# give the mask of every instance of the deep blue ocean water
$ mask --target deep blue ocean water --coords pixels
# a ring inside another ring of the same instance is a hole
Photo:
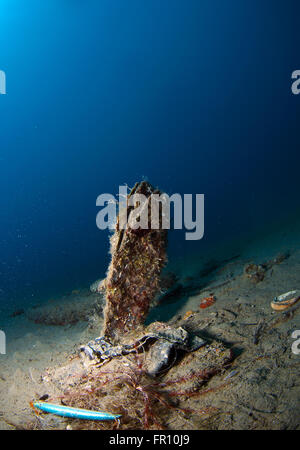
[[[300,68],[299,43],[299,2],[268,0],[154,0],[142,2],[138,0],[43,0],[0,0],[0,69],[6,73],[6,94],[0,96],[0,303],[24,303],[85,286],[104,275],[108,262],[108,232],[96,228],[96,197],[103,192],[116,194],[121,184],[131,185],[144,178],[168,193],[205,193],[205,235],[201,241],[185,241],[183,231],[170,231],[169,258],[184,257],[188,263],[190,255],[209,251],[237,237],[249,236],[280,223],[289,223],[299,212],[299,181],[300,97],[291,93],[291,73]]]

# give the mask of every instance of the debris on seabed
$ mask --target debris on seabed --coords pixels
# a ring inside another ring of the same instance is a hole
[[[202,309],[206,308],[214,304],[215,302],[215,298],[212,294],[211,296],[203,298],[199,306]]]
[[[271,306],[274,310],[279,311],[285,310],[297,302],[300,298],[300,291],[298,290],[294,290],[283,294],[277,297],[275,297],[271,303]]]
[[[225,381],[231,378],[239,373],[238,370],[233,370],[224,378],[224,382]]]
[[[195,314],[194,311],[190,310],[189,310],[184,314],[183,319],[183,320],[187,320],[188,319],[193,315]]]

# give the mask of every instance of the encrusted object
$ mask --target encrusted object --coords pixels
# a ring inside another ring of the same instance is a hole
[[[266,267],[263,266],[265,265],[257,265],[252,263],[245,266],[244,271],[245,275],[254,283],[258,283],[264,280],[265,275],[266,271]]]
[[[195,351],[207,343],[198,336],[189,334],[183,327],[174,328],[166,324],[159,322],[154,322],[145,329],[128,335],[118,345],[114,345],[103,336],[91,341],[85,346],[80,347],[80,350],[84,352],[91,360],[98,359],[100,364],[115,357],[125,355],[134,352],[143,351],[151,347],[146,359],[147,371],[150,375],[156,375],[171,365],[176,359],[178,350],[189,352]]]
[[[160,286],[160,277],[161,271],[166,262],[167,231],[161,227],[161,217],[156,230],[151,228],[151,194],[161,194],[160,190],[154,189],[146,180],[136,184],[127,197],[127,207],[120,211],[115,230],[110,241],[112,258],[105,283],[106,289],[106,306],[104,312],[104,325],[102,333],[112,344],[117,344],[124,334],[143,324],[149,310],[150,305],[158,291]],[[130,199],[133,194],[142,194],[147,201],[140,206],[148,215],[148,228],[135,228],[137,213],[135,207],[130,204]]]
[[[263,281],[266,275],[267,271],[268,271],[275,265],[281,264],[281,263],[291,256],[289,252],[284,252],[286,253],[281,253],[277,255],[274,259],[269,260],[257,265],[257,264],[252,263],[248,264],[244,267],[244,275],[254,283],[256,284]]]
[[[106,301],[104,312],[104,324],[101,337],[97,338],[79,349],[92,360],[98,359],[99,365],[115,357],[125,355],[129,353],[150,350],[145,354],[147,371],[151,375],[155,375],[169,367],[176,361],[178,351],[193,351],[204,345],[205,341],[198,337],[190,334],[181,327],[175,328],[160,322],[154,322],[145,329],[143,325],[151,304],[159,290],[161,285],[161,271],[166,262],[167,231],[162,225],[165,211],[157,209],[158,204],[154,201],[164,202],[164,198],[159,190],[154,189],[146,180],[136,184],[119,207],[119,213],[114,233],[110,241],[112,258],[105,281],[101,282],[101,286],[105,287]],[[92,287],[99,290],[100,283],[96,282]],[[175,282],[174,276],[171,284]]]

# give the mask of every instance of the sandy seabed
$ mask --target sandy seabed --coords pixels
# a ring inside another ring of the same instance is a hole
[[[149,321],[165,321],[175,326],[181,326],[207,340],[207,348],[183,356],[165,375],[156,381],[168,383],[172,388],[167,392],[176,408],[165,406],[155,412],[156,423],[151,423],[150,427],[155,428],[160,426],[170,429],[184,430],[191,429],[299,429],[300,409],[299,367],[300,355],[292,351],[292,333],[300,328],[300,302],[283,312],[272,311],[270,303],[274,297],[289,291],[300,288],[300,267],[299,228],[295,227],[253,240],[239,252],[228,253],[226,257],[203,262],[195,255],[188,265],[174,264],[173,270],[177,277],[176,287],[167,293],[150,312]],[[83,366],[78,351],[79,346],[98,336],[101,331],[103,298],[84,289],[46,303],[38,308],[26,310],[21,314],[11,317],[12,311],[2,312],[0,328],[6,332],[7,346],[7,355],[0,355],[0,429],[22,429],[35,428],[67,429],[102,427],[101,423],[93,425],[47,415],[37,418],[28,403],[45,395],[57,399],[67,390],[82,382]],[[135,398],[136,393],[129,392],[118,386],[119,391],[108,383],[105,394],[98,397],[99,407],[111,404],[117,411],[116,397],[133,396],[137,409],[125,402],[130,417],[120,423],[120,428],[141,428],[145,425],[142,411],[144,406],[143,401]],[[197,373],[208,368],[206,357],[209,345],[220,353],[230,351],[234,359],[228,364],[220,365],[215,374],[200,382]],[[199,308],[202,299],[213,294],[216,303],[204,309]],[[115,369],[115,361],[104,366],[112,373]],[[186,375],[192,373],[197,374],[186,381]],[[132,417],[135,413],[138,419],[134,421]],[[196,396],[187,394],[198,391]],[[191,411],[183,414],[183,409]]]

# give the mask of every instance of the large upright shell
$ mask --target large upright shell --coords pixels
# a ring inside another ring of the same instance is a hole
[[[148,229],[132,228],[134,208],[129,206],[126,210],[128,217],[125,229],[120,227],[120,220],[125,219],[119,215],[115,231],[111,238],[111,252],[112,258],[106,280],[106,304],[104,312],[104,322],[103,335],[107,337],[113,342],[117,342],[123,334],[134,329],[139,325],[143,324],[148,312],[150,304],[159,289],[161,270],[166,262],[167,231],[162,229],[161,220],[157,229],[151,229],[151,204],[149,200],[152,194],[160,194],[159,190],[155,190],[148,182],[144,181],[136,184],[128,196],[127,200],[134,194],[143,194],[148,200],[144,207],[148,209]]]

